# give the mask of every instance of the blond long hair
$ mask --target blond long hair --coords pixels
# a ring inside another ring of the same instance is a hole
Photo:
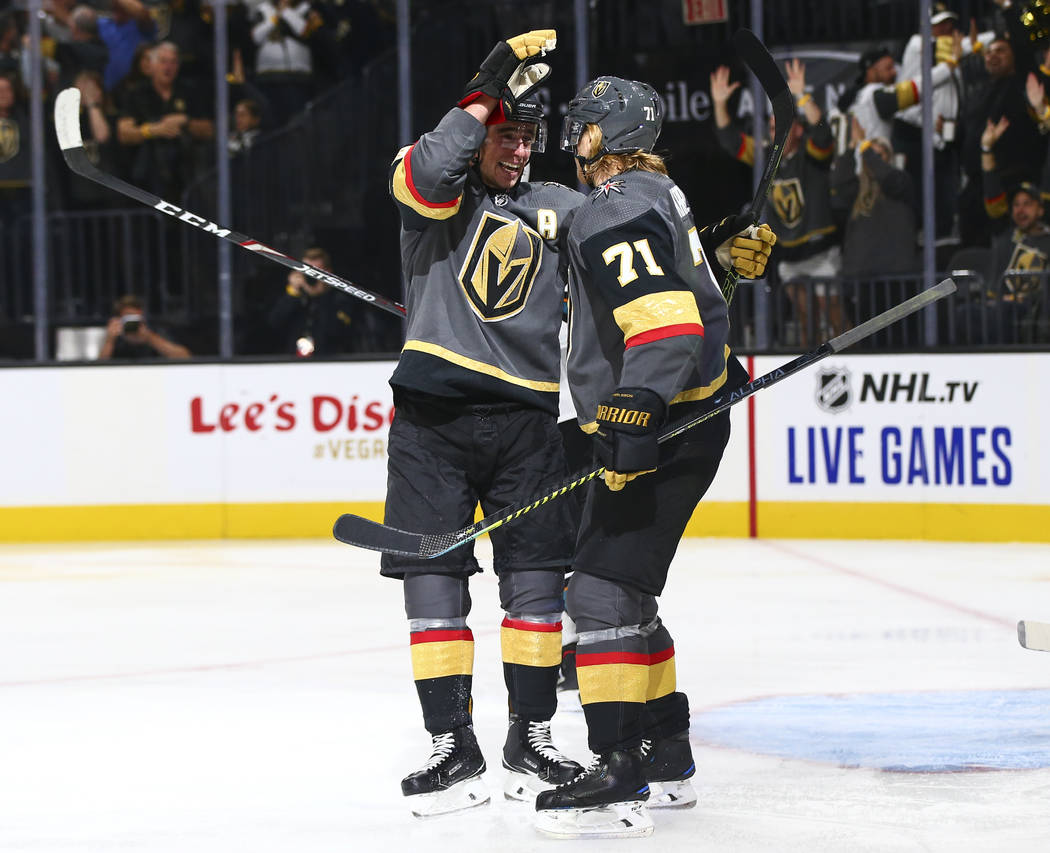
[[[632,170],[636,170],[657,173],[664,175],[668,174],[663,158],[656,154],[639,150],[630,154],[605,154],[598,159],[581,167],[582,174],[589,185],[598,186],[618,174]],[[600,126],[596,124],[587,124],[580,136],[578,150],[581,155],[588,158],[601,148],[603,136]]]

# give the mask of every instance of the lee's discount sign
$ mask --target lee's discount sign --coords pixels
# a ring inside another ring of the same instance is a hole
[[[727,0],[682,0],[683,22],[688,25],[723,22],[728,19]]]
[[[8,400],[17,402],[20,417],[8,419],[0,491],[0,505],[41,506],[348,501],[384,501],[387,439],[393,408],[388,380],[394,365],[390,362],[345,362],[217,365],[99,366],[0,370],[0,389]]]
[[[1045,503],[1050,460],[1042,424],[1050,410],[1042,394],[1032,394],[1050,360],[1046,355],[888,356],[845,356],[831,356],[804,373],[762,393],[757,403],[756,456],[759,500],[1021,504]],[[772,358],[755,359],[758,374],[775,366]]]

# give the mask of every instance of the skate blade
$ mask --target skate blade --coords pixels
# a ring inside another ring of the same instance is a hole
[[[551,809],[537,812],[535,827],[541,832],[552,837],[561,839],[643,837],[651,835],[654,830],[654,824],[644,802],[633,801],[610,804],[606,806],[583,809]]]
[[[679,781],[649,782],[650,797],[647,802],[648,808],[694,808],[697,803],[697,795],[689,779]]]
[[[555,785],[546,783],[531,774],[508,770],[504,784],[504,795],[506,799],[510,800],[534,803],[539,792],[552,789]]]
[[[487,787],[480,777],[472,777],[445,790],[409,796],[411,813],[418,818],[427,818],[461,811],[489,803],[490,797]]]

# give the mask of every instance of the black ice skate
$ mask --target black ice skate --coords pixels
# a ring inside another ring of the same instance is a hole
[[[687,731],[667,738],[643,741],[639,752],[645,777],[650,786],[650,796],[648,804],[650,808],[690,808],[696,806],[697,796],[690,780],[696,771]]]
[[[584,769],[580,764],[568,758],[557,749],[552,742],[549,721],[528,721],[512,714],[503,754],[503,767],[509,770],[504,790],[507,799],[533,801],[538,793],[570,781]]]
[[[489,795],[481,777],[487,768],[471,725],[466,725],[449,732],[432,736],[432,754],[424,767],[404,778],[401,783],[403,794],[410,798],[412,813],[418,817],[428,817],[482,805],[489,802]]]
[[[559,838],[601,838],[649,836],[653,831],[653,823],[646,807],[649,793],[640,758],[635,752],[619,750],[606,753],[596,758],[589,768],[571,782],[539,794],[536,801],[537,817],[536,826],[541,832]]]

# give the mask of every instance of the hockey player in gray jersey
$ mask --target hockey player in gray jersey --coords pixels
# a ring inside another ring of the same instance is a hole
[[[541,55],[555,46],[555,32],[534,31],[498,44],[469,83],[460,104],[414,144],[400,151],[392,164],[390,188],[402,220],[401,243],[408,323],[403,350],[391,381],[397,411],[390,431],[385,523],[404,529],[434,532],[471,524],[478,502],[488,515],[546,488],[567,474],[557,425],[564,267],[562,247],[574,209],[584,197],[562,185],[521,182],[531,151],[543,150],[546,129],[540,108],[530,95],[551,71]],[[502,763],[509,773],[504,790],[507,797],[531,801],[538,791],[572,779],[582,768],[555,749],[550,734],[560,660],[564,572],[571,561],[575,531],[565,502],[491,534],[502,609],[501,648],[511,717]],[[467,578],[480,569],[469,545],[432,561],[383,555],[382,574],[403,579],[414,677],[433,751],[427,764],[401,782],[414,814],[427,816],[484,804],[490,798],[480,775],[487,769],[472,728],[471,695],[473,636],[466,622],[471,605]]]
[[[667,175],[662,159],[652,153],[661,125],[661,106],[655,91],[646,84],[602,76],[586,85],[569,104],[560,144],[577,158],[579,177],[594,189],[574,217],[568,240],[570,263],[570,318],[567,375],[581,428],[592,434],[605,479],[588,486],[567,600],[578,634],[576,671],[594,764],[571,782],[537,796],[537,828],[558,838],[649,835],[654,827],[646,806],[691,806],[697,801],[689,780],[695,770],[689,742],[689,710],[686,695],[676,690],[674,641],[658,615],[657,597],[663,590],[670,562],[693,511],[712,482],[730,433],[727,411],[661,446],[656,442],[661,426],[690,416],[728,381],[731,388],[747,383],[747,374],[728,350],[729,315],[710,258],[751,278],[761,275],[776,238],[767,225],[753,226],[735,216],[698,232],[684,194]]]

